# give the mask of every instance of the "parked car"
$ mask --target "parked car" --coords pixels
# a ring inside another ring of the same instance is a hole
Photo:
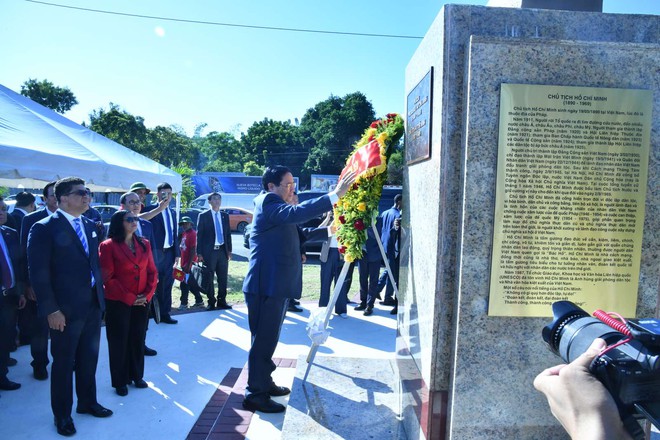
[[[253,194],[221,193],[222,199],[222,208],[227,207],[236,207],[251,211],[254,207],[253,199],[257,196]],[[209,193],[196,197],[191,204],[191,208],[201,209],[203,210],[210,209],[210,205],[208,199]]]
[[[244,233],[245,229],[252,221],[253,215],[252,211],[247,210],[242,208],[234,207],[221,207],[220,210],[227,213],[229,217],[230,228],[232,231],[236,231],[240,233]]]
[[[101,214],[102,220],[104,223],[109,222],[112,216],[115,212],[119,210],[119,206],[111,205],[97,205],[92,207],[97,210]]]

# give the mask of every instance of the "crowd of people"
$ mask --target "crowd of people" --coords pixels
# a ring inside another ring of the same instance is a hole
[[[120,208],[111,218],[106,238],[101,219],[90,205],[91,194],[83,179],[71,177],[48,183],[43,190],[45,206],[37,211],[33,194],[19,193],[14,211],[9,215],[5,201],[0,200],[0,390],[13,391],[21,385],[8,379],[8,367],[16,363],[9,355],[17,343],[30,345],[34,379],[50,380],[51,407],[57,432],[65,437],[77,433],[72,419],[74,380],[77,413],[105,419],[114,413],[97,401],[96,378],[102,320],[106,323],[111,382],[119,396],[127,396],[131,384],[137,389],[149,387],[144,378],[144,356],[158,353],[145,345],[150,315],[160,323],[178,324],[171,316],[173,269],[179,267],[185,277],[181,280],[182,304],[187,305],[188,292],[193,292],[196,304],[203,303],[202,292],[208,296],[208,310],[232,308],[226,301],[228,264],[232,257],[231,239],[228,216],[219,210],[222,196],[216,192],[209,195],[210,209],[199,215],[196,232],[189,217],[183,217],[178,223],[170,206],[172,187],[165,182],[158,185],[157,204],[145,205],[150,189],[138,181],[120,199]],[[295,184],[291,171],[283,166],[268,167],[262,178],[263,193],[255,198],[248,270],[242,288],[247,306],[251,345],[248,356],[248,379],[243,406],[249,410],[276,413],[286,409],[271,398],[289,394],[291,389],[276,384],[271,377],[276,367],[272,360],[286,312],[302,293],[302,265],[305,259],[302,245],[306,239],[323,239],[320,306],[328,306],[331,282],[337,283],[342,264],[331,216],[332,207],[354,182],[355,175],[349,172],[329,194],[298,204],[295,199]],[[620,434],[622,429],[611,396],[588,372],[588,364],[598,353],[595,347],[574,363],[550,368],[539,375],[533,385],[547,396],[551,409],[573,438],[583,438],[581,432],[603,429]],[[379,293],[386,284],[384,304],[393,306],[396,314],[402,198],[398,194],[393,207],[379,216],[374,229],[369,228],[363,257],[357,262],[360,276],[360,302],[354,309],[371,316]],[[350,279],[343,284],[335,308],[336,315],[346,317]],[[319,228],[303,229],[297,225],[325,213],[326,218]],[[380,235],[390,274],[379,275],[382,253],[375,236]],[[200,282],[192,276],[194,264],[203,265],[210,276]],[[595,393],[585,400],[576,386],[593,389]],[[53,363],[49,374],[48,339]],[[217,277],[217,295],[212,277]]]

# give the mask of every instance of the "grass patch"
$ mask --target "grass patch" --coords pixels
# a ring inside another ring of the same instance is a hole
[[[248,262],[238,261],[233,260],[229,262],[228,275],[228,285],[227,302],[231,304],[244,303],[244,296],[242,290],[242,286],[248,267]],[[318,301],[320,293],[320,266],[317,262],[303,265],[303,285],[302,300],[307,301]],[[172,308],[175,309],[180,305],[180,290],[176,281],[172,291]],[[355,268],[349,297],[353,297],[355,293],[359,292],[359,278],[357,268]],[[189,296],[189,305],[195,300],[191,293]],[[215,283],[215,288],[217,293],[217,283]],[[206,303],[206,297],[204,296]]]

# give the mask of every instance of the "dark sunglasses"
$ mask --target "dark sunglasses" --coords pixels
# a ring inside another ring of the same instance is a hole
[[[89,192],[85,190],[74,190],[76,191],[72,191],[66,194],[67,196],[70,195],[77,195],[82,197],[89,196],[90,196],[90,192]]]
[[[132,217],[125,217],[124,220],[125,221],[129,223],[139,222],[137,217],[130,216]]]

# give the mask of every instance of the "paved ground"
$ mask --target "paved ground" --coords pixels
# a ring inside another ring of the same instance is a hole
[[[245,414],[226,406],[233,414],[207,411],[230,402],[232,392],[234,408],[242,386],[240,378],[246,362],[250,339],[247,327],[247,312],[245,306],[235,306],[234,310],[191,313],[177,316],[179,325],[149,325],[148,345],[158,350],[158,356],[146,358],[145,377],[150,387],[144,390],[130,387],[127,397],[117,396],[110,384],[106,338],[102,331],[97,381],[98,401],[116,413],[108,419],[95,419],[91,416],[73,414],[78,439],[151,439],[220,438],[279,439],[284,415]],[[18,365],[10,369],[9,378],[22,384],[22,388],[13,392],[0,391],[0,439],[61,439],[53,426],[49,400],[49,383],[34,380],[31,375],[29,347],[21,347],[11,356],[18,360]],[[332,335],[320,350],[319,356],[391,358],[395,347],[395,318],[388,313],[391,307],[384,307],[368,318],[351,309],[347,320],[335,317],[331,322]],[[308,353],[309,341],[304,329],[310,311],[316,304],[304,303],[305,313],[287,315],[276,356],[281,359],[284,367],[277,370],[275,378],[279,384],[291,386],[295,371],[295,359]],[[203,424],[208,428],[206,434],[192,435],[193,426],[199,430]],[[240,437],[229,436],[229,432],[212,434],[214,425],[218,431],[230,429]],[[234,427],[228,428],[228,416],[233,419]],[[287,403],[288,396],[277,400]]]

